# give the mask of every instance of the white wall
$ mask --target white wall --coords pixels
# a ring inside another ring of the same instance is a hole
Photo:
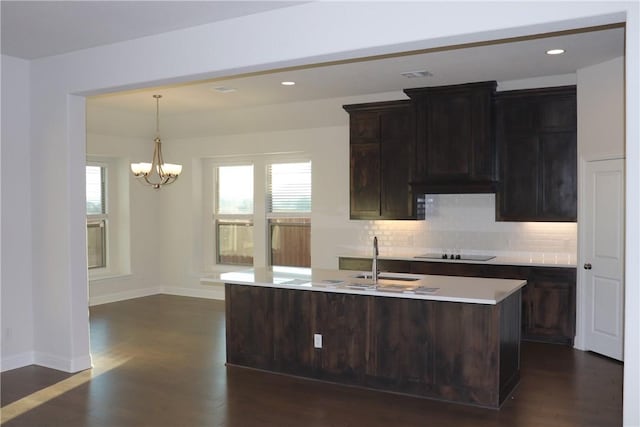
[[[109,202],[109,226],[118,227],[111,219],[116,215],[122,225],[118,228],[119,246],[111,255],[118,256],[123,253],[130,260],[120,259],[108,273],[106,277],[91,277],[89,285],[89,300],[91,305],[160,293],[163,286],[162,274],[163,266],[171,259],[165,251],[159,250],[164,227],[164,215],[160,207],[163,194],[143,185],[132,178],[129,166],[131,162],[150,161],[153,145],[151,137],[145,139],[132,137],[112,136],[89,134],[87,138],[87,155],[94,159],[107,159],[109,166],[110,184],[109,195],[113,197]]]
[[[577,73],[578,129],[579,140],[578,155],[581,160],[588,160],[621,157],[625,155],[625,125],[624,120],[625,116],[624,91],[625,87],[624,76],[624,58],[620,57],[603,63],[580,69]]]
[[[188,80],[275,68],[283,66],[426,48],[612,23],[627,20],[627,116],[640,117],[638,46],[640,32],[637,2],[569,2],[472,2],[464,3],[464,15],[456,2],[339,2],[313,2],[274,11],[35,61],[31,62],[33,177],[32,186],[17,182],[17,189],[31,193],[34,243],[33,271],[35,310],[35,349],[47,355],[46,363],[72,371],[90,367],[89,353],[84,218],[84,171],[85,157],[84,106],[82,100],[68,94],[85,94],[121,88]],[[627,288],[627,326],[625,356],[625,424],[640,425],[640,409],[635,403],[640,397],[640,290]],[[640,186],[640,129],[637,121],[627,120],[627,158],[632,189]],[[627,256],[637,262],[640,255],[640,226],[627,227]],[[640,195],[630,192],[627,199],[628,218],[640,218]],[[627,284],[640,282],[640,267],[627,269]],[[57,180],[49,178],[66,170]],[[326,29],[326,22],[331,22],[331,32]]]
[[[12,57],[2,56],[1,90],[2,94],[2,126],[1,130],[2,152],[1,179],[2,211],[2,247],[1,294],[2,337],[1,341],[2,371],[33,363],[33,339],[32,260],[31,203],[28,189],[31,185],[31,167],[30,162],[31,150],[29,124],[30,117],[29,80],[30,67],[29,62]],[[19,186],[14,185],[16,181],[21,182]]]

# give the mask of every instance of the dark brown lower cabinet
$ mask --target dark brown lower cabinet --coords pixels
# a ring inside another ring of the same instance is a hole
[[[496,305],[472,304],[359,295],[317,291],[280,289],[268,287],[226,284],[226,312],[227,363],[305,377],[468,404],[498,408],[519,381],[520,317],[520,291],[516,292]],[[314,334],[322,334],[322,348],[314,348]]]
[[[370,300],[370,344],[366,377],[366,385],[422,395],[430,393],[433,386],[433,369],[434,363],[432,351],[436,313],[433,305],[420,300],[377,297]]]
[[[350,384],[360,384],[365,373],[367,340],[367,336],[364,332],[367,327],[367,301],[359,295],[323,292],[297,291],[286,290],[285,292],[308,293],[311,298],[311,304],[303,308],[313,313],[313,321],[304,326],[314,334],[318,333],[322,335],[322,349],[313,349],[315,377],[324,380],[342,382]],[[313,348],[313,340],[306,343],[309,348]],[[265,292],[272,291],[267,288]]]
[[[576,270],[567,268],[532,268],[529,276],[526,295],[523,295],[523,331],[525,339],[546,341],[573,345],[575,333],[576,303],[575,287],[576,281]]]
[[[517,279],[527,280],[527,284],[522,290],[522,339],[527,340],[573,345],[576,325],[576,269],[567,267],[538,267],[486,264],[468,264],[457,262],[434,262],[395,260],[379,260],[380,271],[437,275]],[[340,257],[339,268],[345,270],[367,271],[371,269],[371,258],[362,258]]]
[[[226,325],[233,325],[233,329],[226,328],[226,341],[227,359],[229,363],[246,366],[250,366],[260,369],[272,369],[275,363],[273,358],[274,352],[274,297],[277,293],[271,292],[263,292],[260,288],[245,286],[246,287],[237,286],[232,289],[233,298],[225,298]],[[267,318],[271,325],[265,329],[264,324]]]
[[[261,323],[268,319],[273,319],[273,333],[266,336],[273,335],[272,355],[274,368],[280,372],[298,375],[305,375],[311,373],[311,362],[313,358],[313,349],[308,345],[313,336],[306,325],[310,324],[312,313],[307,309],[311,304],[311,295],[307,292],[290,292],[280,289],[273,289],[273,310],[264,312],[265,314],[269,313],[270,317],[257,318],[256,321]],[[255,317],[253,313],[246,317]]]

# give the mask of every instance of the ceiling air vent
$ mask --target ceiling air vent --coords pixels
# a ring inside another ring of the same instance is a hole
[[[416,71],[402,72],[401,75],[407,78],[417,78],[428,77],[432,77],[433,75],[432,73],[426,70],[422,70],[420,71]]]
[[[237,89],[229,87],[222,86],[218,86],[211,89],[213,90],[220,93],[231,93],[237,91]]]

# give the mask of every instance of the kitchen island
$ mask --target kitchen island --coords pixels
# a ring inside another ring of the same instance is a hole
[[[225,283],[226,315],[227,364],[339,383],[493,408],[498,408],[519,382],[520,335],[520,289],[527,283],[522,280],[491,279],[400,274],[380,281],[377,286],[371,286],[371,278],[357,278],[359,272],[312,269],[257,268],[243,271],[211,275],[202,282]]]

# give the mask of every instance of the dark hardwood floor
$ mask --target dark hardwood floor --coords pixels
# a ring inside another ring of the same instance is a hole
[[[225,366],[225,337],[224,302],[164,295],[149,297],[91,307],[91,340],[94,369],[74,375],[34,366],[9,371],[1,374],[1,397],[3,426],[98,426],[113,427],[136,426],[276,426],[280,427],[295,426],[403,426],[457,426],[561,427],[594,426],[610,427],[622,424],[622,364],[588,353],[557,345],[524,342],[522,349],[521,382],[510,399],[497,411],[354,388]]]

